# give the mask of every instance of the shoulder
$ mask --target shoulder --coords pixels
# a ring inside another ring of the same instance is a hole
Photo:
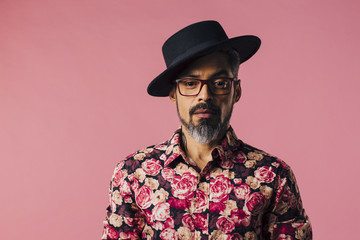
[[[273,172],[280,177],[287,177],[288,175],[292,175],[292,171],[289,165],[284,161],[276,156],[269,153],[263,150],[257,148],[243,142],[243,146],[242,150],[243,152],[246,156],[246,160],[245,165],[248,164],[252,164],[255,169],[259,170],[264,169],[268,169]]]
[[[152,162],[155,164],[159,165],[163,165],[165,160],[164,156],[166,151],[168,147],[168,141],[164,141],[164,142],[146,147],[132,153],[128,155],[123,159],[118,162],[116,168],[120,168],[125,169],[129,172],[133,172],[134,171],[142,165],[146,165],[148,163]]]
[[[170,139],[160,143],[143,148],[127,156],[117,164],[117,168],[121,167],[124,171],[125,168],[128,173],[133,172],[137,169],[141,168],[145,170],[146,169],[156,168],[160,167],[162,168],[166,165],[167,161],[171,160],[176,157],[181,153],[180,146],[180,129],[177,129],[173,135]]]
[[[168,146],[167,141],[159,144],[152,145],[137,151],[127,156],[116,164],[111,180],[111,188],[121,187],[123,189],[130,189],[130,183],[134,178],[139,178],[143,181],[145,177],[145,174],[157,175],[163,167],[163,161],[161,159]]]

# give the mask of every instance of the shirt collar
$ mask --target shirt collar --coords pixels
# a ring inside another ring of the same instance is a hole
[[[238,139],[232,127],[229,128],[220,144],[216,146],[212,153],[213,159],[218,159],[222,162],[232,161],[236,155],[238,157],[238,151],[242,149],[243,145],[242,141]],[[173,161],[180,156],[185,160],[187,159],[186,155],[182,147],[182,132],[180,127],[175,132],[173,136],[169,140],[165,152],[166,157],[164,167],[168,166]]]

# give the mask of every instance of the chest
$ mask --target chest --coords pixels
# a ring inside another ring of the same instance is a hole
[[[273,181],[276,175],[267,172],[260,174],[258,169],[247,167],[243,165],[233,166],[229,168],[211,166],[201,173],[193,167],[183,163],[180,163],[173,167],[162,168],[155,175],[145,174],[137,178],[138,183],[134,184],[135,191],[135,202],[145,216],[145,224],[143,236],[150,233],[151,238],[163,234],[163,238],[174,239],[184,236],[179,239],[219,239],[221,234],[225,237],[238,235],[244,237],[248,233],[258,234],[261,224],[261,219],[268,206],[273,193]]]

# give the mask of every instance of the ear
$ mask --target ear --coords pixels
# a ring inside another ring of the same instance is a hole
[[[242,91],[240,83],[240,79],[239,81],[237,81],[234,87],[234,102],[238,102],[241,96]]]
[[[171,101],[171,102],[176,103],[176,87],[172,87],[169,93],[169,97]]]

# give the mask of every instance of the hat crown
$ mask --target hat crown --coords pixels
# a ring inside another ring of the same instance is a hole
[[[253,56],[260,47],[261,41],[258,37],[250,35],[239,36],[229,39],[222,27],[217,21],[209,20],[195,23],[184,28],[172,35],[163,45],[162,49],[163,55],[167,68],[162,73],[152,80],[147,89],[148,93],[153,96],[168,96],[173,85],[172,83],[185,68],[192,62],[201,57],[216,51],[231,49],[235,50],[240,55],[240,63],[243,63]]]
[[[177,63],[179,59],[180,61],[188,52],[192,52],[192,49],[204,49],[209,47],[214,46],[221,42],[229,39],[221,25],[215,21],[203,21],[188,26],[180,30],[170,37],[163,45],[162,50],[164,59],[167,67]]]

